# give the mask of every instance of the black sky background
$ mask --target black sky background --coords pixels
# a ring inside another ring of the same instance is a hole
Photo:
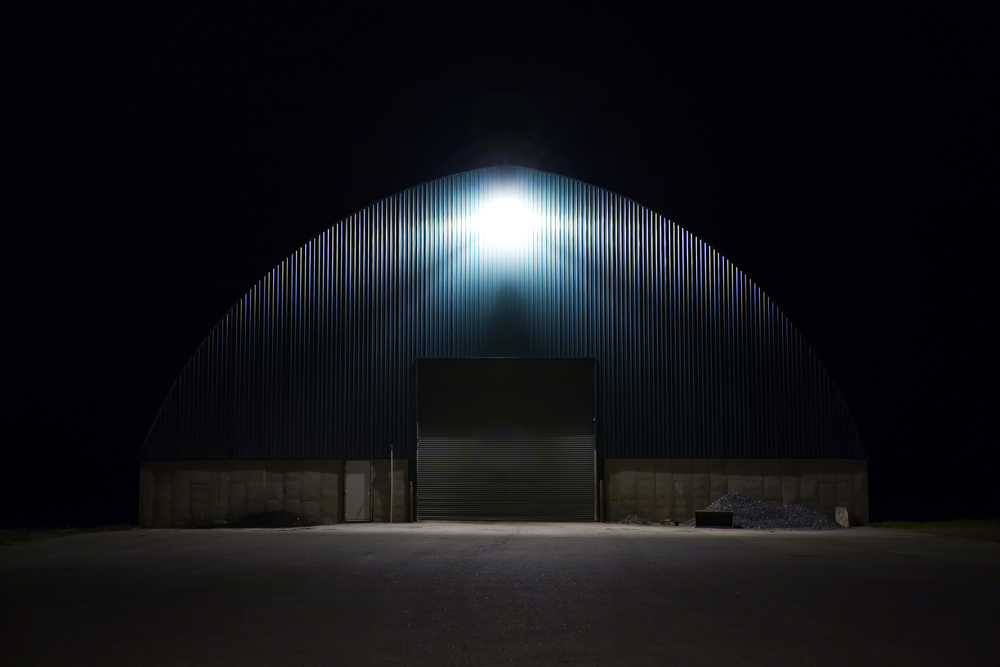
[[[874,520],[1000,516],[995,481],[997,372],[994,324],[996,21],[986,4],[917,9],[910,5],[758,9],[711,6],[697,14],[675,8],[615,11],[596,5],[547,10],[503,5],[409,11],[266,13],[239,6],[173,8],[151,4],[102,12],[47,7],[3,21],[2,156],[3,312],[1,525],[33,526],[136,521],[138,451],[153,417],[179,371],[212,326],[250,286],[304,242],[356,210],[412,185],[471,168],[510,162],[565,174],[625,195],[679,223],[727,256],[777,301],[825,361],[852,409],[870,451],[871,512]]]

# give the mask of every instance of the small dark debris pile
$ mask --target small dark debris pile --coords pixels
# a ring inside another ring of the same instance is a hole
[[[306,527],[315,525],[314,523],[306,520],[297,514],[292,512],[284,511],[276,511],[272,512],[265,512],[245,517],[239,521],[231,522],[224,526],[218,527],[233,528],[281,528]]]
[[[711,510],[733,511],[734,526],[750,529],[830,530],[841,529],[838,524],[817,510],[798,504],[780,506],[763,502],[739,493],[733,493],[723,496],[704,509]],[[694,526],[696,521],[692,519],[681,525]]]
[[[640,525],[654,525],[653,523],[640,517],[638,514],[630,514],[618,522],[619,524]]]

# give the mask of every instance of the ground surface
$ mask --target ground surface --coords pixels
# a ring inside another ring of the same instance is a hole
[[[1000,520],[959,520],[926,522],[894,521],[875,524],[877,527],[924,532],[952,537],[960,537],[983,540],[1000,541]]]
[[[140,530],[69,535],[0,546],[0,664],[7,665],[460,665],[737,665],[742,664],[865,665],[996,665],[1000,660],[1000,547],[999,543],[872,528],[816,532],[769,532],[582,524],[491,524],[426,523],[345,525],[291,530]]]

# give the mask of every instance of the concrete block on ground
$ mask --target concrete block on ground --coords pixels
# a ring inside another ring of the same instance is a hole
[[[720,511],[716,510],[712,511],[700,510],[696,510],[695,515],[695,527],[719,527],[732,528],[734,524],[734,517],[732,511]]]
[[[855,504],[854,495],[854,485],[853,476],[850,476],[845,480],[838,479],[835,489],[835,505],[854,509]]]
[[[799,504],[801,500],[801,478],[797,475],[783,475],[781,478],[781,501],[783,505]]]
[[[845,528],[849,528],[851,524],[848,509],[842,506],[838,506],[834,508],[834,517],[837,524]]]
[[[287,498],[283,503],[283,511],[290,512],[298,515],[302,515],[302,501],[299,499]]]
[[[781,477],[773,475],[767,475],[764,479],[764,500],[771,502],[781,502]]]

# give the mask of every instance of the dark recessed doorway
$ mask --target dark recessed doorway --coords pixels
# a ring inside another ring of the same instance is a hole
[[[595,359],[476,358],[472,359],[418,359],[417,364],[417,519],[449,519],[593,521],[596,516],[595,398]]]

